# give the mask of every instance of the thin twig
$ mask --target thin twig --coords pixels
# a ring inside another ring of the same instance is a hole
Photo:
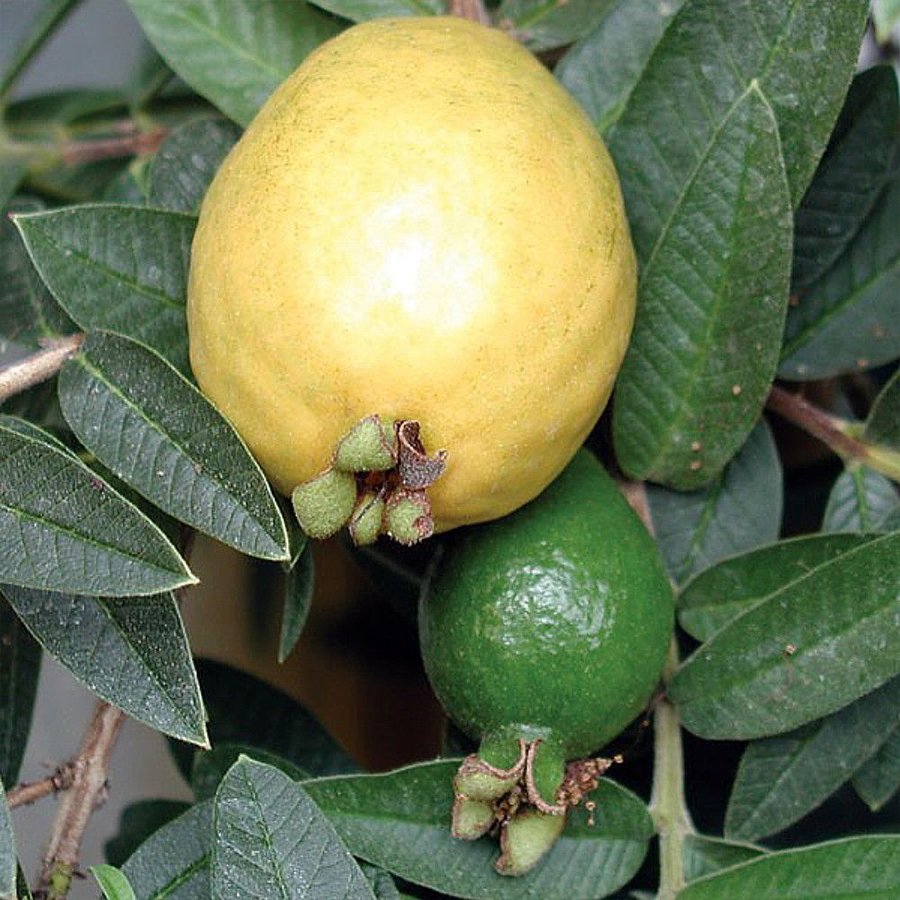
[[[31,804],[43,798],[69,789],[74,782],[75,770],[71,762],[58,767],[51,775],[34,782],[20,784],[10,789],[6,794],[7,805],[10,809]]]
[[[83,341],[85,335],[79,333],[48,341],[45,348],[19,361],[0,369],[0,403],[4,402],[10,397],[50,378],[60,370],[63,364],[77,352]]]
[[[491,21],[490,17],[482,0],[450,0],[450,7],[449,12],[453,15],[486,25],[490,25]]]
[[[52,827],[50,838],[42,860],[39,890],[43,890],[46,900],[63,900],[67,895],[78,864],[80,849],[85,830],[92,813],[105,799],[109,759],[126,715],[103,700],[97,706],[78,753],[71,763],[75,771],[72,786],[64,795]]]
[[[72,141],[62,145],[59,150],[62,161],[69,166],[109,159],[153,153],[159,148],[169,131],[164,128],[158,128],[151,131],[121,137],[76,141]]]
[[[842,458],[852,460],[863,460],[868,454],[868,448],[861,442],[849,435],[842,429],[843,421],[829,414],[800,395],[789,391],[776,385],[772,387],[766,403],[766,407],[819,440]]]

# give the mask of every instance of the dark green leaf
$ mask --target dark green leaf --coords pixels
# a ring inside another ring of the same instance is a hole
[[[118,831],[114,837],[107,841],[104,847],[105,858],[110,864],[121,867],[136,850],[158,830],[178,817],[188,809],[189,805],[183,802],[168,800],[144,800],[131,804],[124,809],[120,817]]]
[[[822,531],[839,532],[874,532],[885,530],[884,524],[888,518],[900,505],[900,497],[892,481],[879,473],[862,466],[855,466],[845,470],[837,479],[829,496],[822,526]]]
[[[209,866],[212,843],[212,802],[206,802],[195,806],[154,833],[129,859],[121,868],[134,887],[138,900],[210,900]]]
[[[370,884],[370,886],[377,900],[401,900],[401,896],[391,875],[383,869],[367,864],[363,863],[360,867]]]
[[[171,594],[120,599],[84,597],[33,590],[4,585],[2,591],[24,624],[47,651],[92,691],[133,717],[168,735],[202,746],[208,746],[203,708],[189,647],[177,604]]]
[[[70,132],[60,127],[77,123],[86,125],[90,136],[114,136],[115,128],[113,118],[126,111],[125,97],[118,90],[66,88],[18,100],[10,105],[6,114],[6,121],[12,133],[26,135],[30,138],[42,137],[50,141],[58,140],[61,135],[70,137]]]
[[[74,456],[46,442],[16,432],[0,424],[0,570],[4,581],[25,587],[102,596],[128,596],[154,594],[197,581],[177,552],[156,526]]]
[[[756,82],[775,110],[794,207],[799,203],[823,152],[854,71],[868,9],[868,0],[740,0],[694,0],[683,7],[663,36],[613,133],[612,149],[622,176],[640,261],[648,260],[714,135],[737,100]]]
[[[20,40],[16,49],[0,71],[0,105],[18,76],[68,13],[80,0],[41,0],[37,3],[31,2],[32,13],[25,34]]]
[[[17,900],[16,884],[17,876],[17,862],[14,835],[5,796],[4,782],[0,781],[0,900]]]
[[[744,843],[733,842],[695,834],[686,834],[682,852],[685,878],[688,882],[758,857],[766,852],[764,848]]]
[[[779,533],[783,501],[782,476],[779,456],[770,432],[764,421],[760,421],[741,450],[711,485],[699,491],[681,492],[652,485],[646,486],[656,538],[671,577],[679,583],[721,559],[772,541]]]
[[[872,811],[878,810],[892,798],[900,788],[900,726],[898,726],[876,752],[853,776],[853,785],[858,794],[869,806]]]
[[[843,255],[824,275],[797,298],[788,315],[779,376],[795,380],[818,379],[875,366],[900,356],[900,230],[896,226],[900,216],[900,178],[898,174],[888,185]]]
[[[7,603],[0,599],[0,781],[13,786],[17,781],[30,729],[41,661],[40,647],[24,627]]]
[[[779,339],[783,330],[790,264],[791,208],[775,120],[767,100],[754,85],[721,121],[696,163],[644,265],[639,284],[638,314],[630,347],[617,384],[613,429],[618,461],[631,477],[661,481],[688,490],[709,483],[740,447],[758,419],[776,370]]]
[[[894,900],[900,893],[900,836],[884,835],[849,838],[804,848],[773,853],[715,875],[695,881],[678,895],[679,900],[811,900],[845,898],[849,900]]]
[[[79,354],[64,365],[59,377],[59,397],[63,415],[80,441],[113,473],[168,514],[248,555],[275,560],[288,559],[286,526],[267,481],[235,430],[198,390],[155,352],[127,338],[103,332],[88,335]]]
[[[126,876],[119,870],[109,864],[99,864],[91,867],[90,871],[96,879],[102,890],[106,900],[136,900],[135,893]]]
[[[817,568],[872,540],[874,535],[839,534],[835,535],[813,535],[782,541],[724,561],[704,571],[686,584],[678,599],[678,616],[680,625],[697,640],[704,641],[763,599],[796,580],[804,578]]]
[[[601,134],[606,134],[623,112],[636,85],[640,80],[654,50],[673,17],[685,0],[672,0],[663,4],[656,0],[616,0],[614,4],[605,6],[605,14],[595,29],[571,48],[556,67],[555,74],[580,103],[593,120]]]
[[[533,51],[550,49],[572,43],[588,34],[607,13],[613,0],[503,0],[496,14],[499,26],[511,33]]]
[[[32,894],[27,879],[20,866],[17,872],[17,880],[18,900],[32,900]]]
[[[0,210],[6,205],[24,179],[28,166],[28,159],[23,153],[0,144]]]
[[[783,830],[817,807],[854,774],[876,751],[900,723],[900,679],[895,678],[880,688],[830,716],[787,734],[750,743],[742,757],[730,798],[725,823],[725,835],[730,838],[756,840]]]
[[[299,897],[311,897],[332,900],[375,898],[367,881],[328,821],[301,787],[276,768],[241,756],[223,779],[214,802],[214,842],[211,869],[211,894],[214,900],[232,900],[236,897],[289,900]]]
[[[241,130],[231,122],[218,118],[208,118],[189,122],[174,130],[163,144],[151,164],[149,202],[151,206],[178,211],[194,215],[199,213],[201,202],[212,179],[228,152],[241,135]]]
[[[196,90],[237,123],[246,126],[269,95],[317,45],[340,31],[341,23],[301,0],[229,0],[228,4],[215,0],[128,0],[145,33],[174,71]]]
[[[317,775],[336,774],[355,771],[357,767],[307,710],[286,695],[248,674],[211,660],[197,660],[197,670],[208,714],[210,739],[215,746],[225,742],[242,744],[277,755],[303,770]],[[173,745],[171,749],[185,778],[190,781],[194,753],[181,745]]]
[[[895,625],[900,614],[900,533],[875,538],[783,587],[715,634],[683,664],[669,685],[669,697],[678,705],[685,727],[704,738],[751,739],[784,732],[840,709],[900,673],[900,632]]]
[[[495,874],[492,864],[498,853],[496,842],[486,839],[468,843],[450,837],[450,809],[453,801],[452,780],[460,760],[449,760],[410,766],[388,774],[336,777],[304,782],[305,788],[330,820],[353,854],[384,868],[403,879],[458,897],[492,900],[531,898],[542,900],[568,900],[606,896],[629,881],[641,864],[654,828],[644,805],[636,796],[606,779],[590,798],[596,802],[595,825],[588,824],[588,815],[582,807],[574,808],[560,840],[534,872],[512,879]]]
[[[297,781],[309,778],[309,774],[286,760],[276,755],[245,744],[218,742],[214,748],[206,752],[195,753],[190,781],[195,797],[199,801],[205,800],[214,796],[222,780],[233,765],[242,756],[250,757],[255,761],[264,763],[279,769],[292,779]]]
[[[835,262],[851,241],[886,185],[894,164],[898,141],[898,120],[900,116],[896,75],[890,66],[879,66],[858,75],[853,81],[829,147],[795,216],[794,264],[792,274],[792,290],[796,291],[811,284]]]
[[[21,237],[5,213],[0,218],[0,281],[4,287],[0,295],[0,335],[24,346],[35,347],[40,338],[57,337],[77,330],[41,281],[29,258]],[[20,199],[11,204],[7,211],[13,213],[32,212],[44,208],[40,200]]]
[[[167,84],[174,78],[174,74],[162,58],[148,41],[143,40],[136,54],[137,60],[133,67],[127,90],[130,107],[139,109],[145,106],[158,95]]]
[[[314,563],[311,544],[306,541],[304,535],[302,539],[303,547],[298,558],[285,577],[285,591],[278,654],[279,663],[284,662],[293,650],[303,630],[312,600],[314,581]]]
[[[383,17],[417,16],[422,15],[446,14],[448,10],[448,0],[313,0],[315,6],[354,22],[360,22]]]
[[[183,372],[189,371],[185,314],[186,281],[191,240],[196,223],[193,217],[171,212],[118,205],[86,205],[56,211],[19,216],[15,219],[41,277],[72,318],[84,329],[106,329],[128,335],[155,348]]]
[[[885,385],[877,397],[869,414],[863,434],[864,439],[870,442],[883,444],[895,450],[900,450],[900,368]]]
[[[138,206],[144,206],[147,201],[147,170],[149,166],[149,160],[145,157],[139,157],[133,161],[125,168],[111,181],[105,187],[100,198],[104,203],[123,204]]]

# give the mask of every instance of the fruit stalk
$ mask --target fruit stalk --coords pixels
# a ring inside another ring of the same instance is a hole
[[[79,333],[47,342],[46,347],[20,361],[0,369],[0,403],[18,393],[49,379],[59,372],[65,362],[77,352],[83,341],[84,335]]]
[[[694,832],[684,793],[684,769],[680,722],[677,709],[663,696],[656,706],[654,713],[654,773],[650,809],[659,836],[660,848],[660,882],[657,900],[673,900],[685,885],[683,852],[685,836]],[[667,684],[679,663],[677,641],[673,636],[664,673],[664,680]]]

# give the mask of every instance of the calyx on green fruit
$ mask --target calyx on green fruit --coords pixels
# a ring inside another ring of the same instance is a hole
[[[645,708],[662,671],[673,626],[673,595],[654,542],[611,478],[587,451],[582,450],[542,495],[505,519],[470,529],[445,545],[427,580],[420,604],[420,645],[428,677],[447,714],[469,735],[480,740],[479,751],[462,762],[454,782],[453,834],[471,840],[491,831],[500,832],[501,854],[496,867],[503,874],[520,875],[534,866],[560,835],[568,808],[585,801],[613,760],[592,756]]]

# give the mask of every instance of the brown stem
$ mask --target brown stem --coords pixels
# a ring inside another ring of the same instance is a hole
[[[449,14],[456,16],[486,25],[491,25],[490,17],[485,7],[483,0],[450,0]]]
[[[819,440],[844,459],[863,460],[869,455],[867,446],[847,434],[842,428],[842,420],[832,416],[800,395],[775,385],[771,389],[766,404],[767,408]]]
[[[73,783],[65,794],[54,821],[49,841],[43,857],[39,885],[45,892],[46,900],[62,900],[67,896],[78,861],[83,836],[91,814],[105,799],[109,759],[126,715],[103,700],[97,706],[92,720],[83,738],[80,749],[70,764],[73,769]]]
[[[12,788],[6,794],[6,801],[9,809],[32,804],[43,798],[69,789],[74,784],[75,770],[73,763],[69,762],[57,768],[50,776],[35,782],[23,783]]]
[[[60,370],[63,364],[77,352],[84,339],[84,334],[79,333],[47,341],[45,348],[19,361],[0,369],[0,403],[4,402],[10,397],[50,378]]]
[[[152,153],[157,150],[167,135],[168,129],[158,128],[151,131],[112,138],[67,142],[60,147],[60,155],[63,162],[68,165],[75,165],[107,159]]]

